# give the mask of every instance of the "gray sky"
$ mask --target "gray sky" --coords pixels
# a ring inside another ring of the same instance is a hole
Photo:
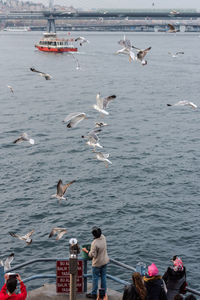
[[[69,6],[71,5],[75,7],[76,8],[81,8],[85,9],[92,8],[152,8],[152,4],[154,1],[155,6],[153,7],[158,8],[193,8],[200,9],[200,0],[54,0],[54,3],[57,4]],[[48,4],[49,0],[32,0],[32,2],[41,2],[46,5]]]

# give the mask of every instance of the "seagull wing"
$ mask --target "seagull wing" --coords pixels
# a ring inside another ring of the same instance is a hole
[[[175,27],[171,24],[166,24],[170,27],[168,28],[173,31],[174,29],[175,31]]]
[[[67,126],[68,128],[72,128],[74,127],[80,122],[84,119],[86,118],[86,114],[84,113],[80,113],[80,114],[73,117],[72,117],[70,122]]]
[[[30,69],[32,72],[41,73],[41,74],[44,73],[37,70],[35,68],[30,68]]]
[[[104,99],[100,97],[100,93],[99,95],[98,93],[96,97],[97,105],[100,109],[103,109],[103,103]]]
[[[8,233],[13,237],[17,238],[21,240],[23,240],[25,239],[21,236],[15,233],[11,232]]]
[[[103,99],[103,109],[105,109],[110,101],[116,98],[116,95],[113,95],[109,96]]]
[[[60,233],[59,231],[57,238],[55,239],[57,240],[61,239],[64,234],[68,232],[67,231],[66,229],[60,229]]]
[[[178,53],[177,51],[175,55],[184,54],[184,52],[180,51]]]
[[[63,186],[63,196],[69,186],[75,182],[77,180],[74,180],[70,182]]]
[[[4,270],[6,271],[10,269],[12,267],[10,265],[14,258],[14,253],[11,253],[7,258],[5,261],[4,266]]]
[[[16,144],[19,143],[23,142],[24,140],[22,136],[21,136],[14,141],[12,142]]]
[[[68,114],[63,121],[63,122],[67,123],[68,122],[74,117],[82,113],[80,112],[75,112]]]
[[[30,238],[30,237],[34,232],[34,230],[31,230],[30,232],[23,236],[23,237],[25,240],[29,238]]]
[[[63,190],[62,180],[60,179],[57,184],[57,195],[62,197],[64,193]]]
[[[50,233],[49,236],[49,238],[56,234],[57,230],[57,228],[53,228]]]

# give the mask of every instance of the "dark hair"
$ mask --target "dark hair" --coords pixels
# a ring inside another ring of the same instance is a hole
[[[186,300],[196,300],[197,298],[193,295],[192,294],[188,295],[185,299]]]
[[[15,290],[17,286],[17,279],[15,278],[8,278],[7,282],[6,283],[7,290],[12,294]]]
[[[183,300],[183,296],[182,296],[179,294],[178,294],[174,296],[174,300]]]
[[[138,272],[136,272],[132,274],[132,279],[136,289],[138,293],[141,300],[142,300],[146,299],[147,293],[147,291],[145,285],[144,285],[142,277],[140,273]]]
[[[102,232],[101,233],[101,229],[100,228],[95,226],[95,227],[92,228],[92,233],[95,239],[100,237]]]

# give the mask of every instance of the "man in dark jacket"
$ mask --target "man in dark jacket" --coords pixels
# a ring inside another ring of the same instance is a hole
[[[168,300],[173,300],[175,295],[181,293],[179,294],[184,294],[186,293],[185,288],[187,284],[186,281],[186,270],[184,266],[183,265],[181,258],[177,256],[174,256],[172,260],[173,264],[173,267],[169,267],[163,276],[163,280],[165,281],[167,289],[167,294]]]

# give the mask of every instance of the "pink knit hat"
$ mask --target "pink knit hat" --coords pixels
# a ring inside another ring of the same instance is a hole
[[[181,270],[182,272],[183,268],[183,264],[182,261],[180,257],[175,257],[177,258],[173,261],[174,267],[174,271],[178,271]]]
[[[153,263],[149,266],[148,267],[148,272],[149,276],[154,276],[158,275],[159,272],[158,269],[154,263]]]

